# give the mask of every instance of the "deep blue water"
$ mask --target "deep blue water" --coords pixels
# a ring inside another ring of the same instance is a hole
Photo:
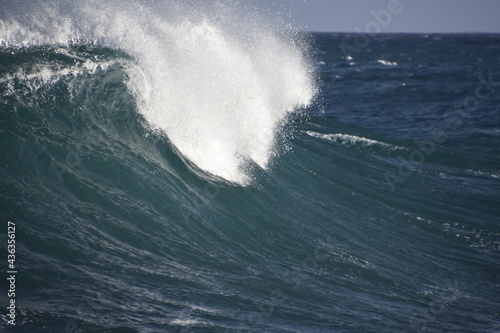
[[[246,162],[239,166],[247,178],[239,182],[224,173],[214,175],[192,160],[170,139],[168,131],[154,129],[131,82],[134,78],[131,68],[145,65],[135,55],[110,43],[80,40],[64,43],[3,44],[0,50],[0,204],[2,277],[7,277],[7,221],[16,223],[16,327],[6,324],[7,285],[3,283],[0,298],[2,312],[1,331],[11,332],[500,332],[500,35],[452,35],[389,34],[362,36],[369,41],[360,47],[352,34],[325,34],[308,35],[308,63],[318,91],[313,101],[286,114],[274,129],[274,144],[268,149],[269,163],[263,165],[245,149],[252,141],[238,147]],[[227,94],[225,101],[239,100],[239,96]],[[198,90],[188,96],[203,98]],[[207,52],[207,67],[214,61]],[[265,84],[279,85],[278,79]]]

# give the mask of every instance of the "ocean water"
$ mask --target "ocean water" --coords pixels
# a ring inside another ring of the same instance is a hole
[[[38,4],[5,10],[0,16],[0,259],[3,275],[0,294],[1,332],[500,332],[500,35],[474,34],[453,35],[294,33],[286,24],[254,8],[224,2],[199,5],[171,2],[167,8],[130,3],[118,6],[91,3],[77,6],[63,2],[56,5]],[[8,221],[15,223],[15,297],[8,296],[8,226]],[[7,308],[13,298],[16,305],[15,326],[10,325]]]

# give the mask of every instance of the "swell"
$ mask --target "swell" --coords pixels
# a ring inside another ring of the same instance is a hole
[[[252,186],[237,186],[192,172],[197,166],[189,164],[161,132],[149,131],[149,123],[139,112],[142,93],[132,90],[154,86],[152,78],[134,56],[87,42],[77,41],[67,44],[3,49],[2,65],[9,67],[0,84],[0,138],[2,143],[0,197],[2,220],[11,219],[21,224],[18,232],[23,283],[18,296],[29,319],[19,331],[33,332],[44,326],[53,331],[100,330],[155,332],[160,330],[227,331],[341,330],[348,331],[401,331],[402,326],[415,331],[424,329],[417,316],[441,311],[429,324],[447,331],[495,330],[498,250],[498,173],[495,155],[482,162],[475,142],[440,146],[431,157],[415,165],[415,171],[392,191],[383,175],[388,171],[399,174],[400,156],[407,159],[416,146],[413,138],[366,126],[349,125],[332,117],[311,117],[292,138],[272,165],[273,173],[254,165],[251,175],[256,180]],[[286,134],[298,120],[291,115]]]

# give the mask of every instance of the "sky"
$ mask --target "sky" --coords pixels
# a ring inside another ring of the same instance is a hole
[[[296,26],[302,30],[315,31],[348,32],[354,32],[358,30],[362,32],[417,32],[426,33],[487,32],[500,33],[500,0],[258,0],[262,5],[281,12],[290,12],[292,20]]]

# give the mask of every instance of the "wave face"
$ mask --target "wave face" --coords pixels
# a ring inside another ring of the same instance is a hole
[[[127,72],[128,86],[137,99],[138,111],[147,121],[150,126],[165,133],[170,141],[183,156],[202,170],[235,183],[246,184],[251,178],[248,163],[254,163],[265,170],[275,150],[275,138],[288,112],[310,105],[316,92],[310,66],[305,56],[305,44],[290,33],[276,33],[265,20],[256,15],[243,15],[242,4],[216,2],[195,7],[176,0],[166,4],[147,7],[136,3],[90,4],[73,7],[70,3],[43,4],[29,12],[23,12],[21,18],[2,20],[0,41],[4,46],[51,45],[67,46],[69,41],[97,44],[126,52],[134,59],[122,65]]]
[[[16,223],[16,327],[9,326],[5,310],[9,302],[5,283],[0,283],[0,332],[10,332],[387,332],[498,332],[499,328],[500,182],[500,72],[498,35],[372,35],[366,48],[359,48],[359,34],[312,34],[306,38],[314,57],[308,57],[303,39],[278,29],[284,26],[244,2],[178,2],[150,4],[76,5],[67,3],[14,6],[0,13],[0,226],[0,267],[7,272],[7,220]],[[356,47],[354,54],[343,54],[342,43]],[[307,105],[306,112],[290,112]],[[315,94],[319,105],[310,104]]]

